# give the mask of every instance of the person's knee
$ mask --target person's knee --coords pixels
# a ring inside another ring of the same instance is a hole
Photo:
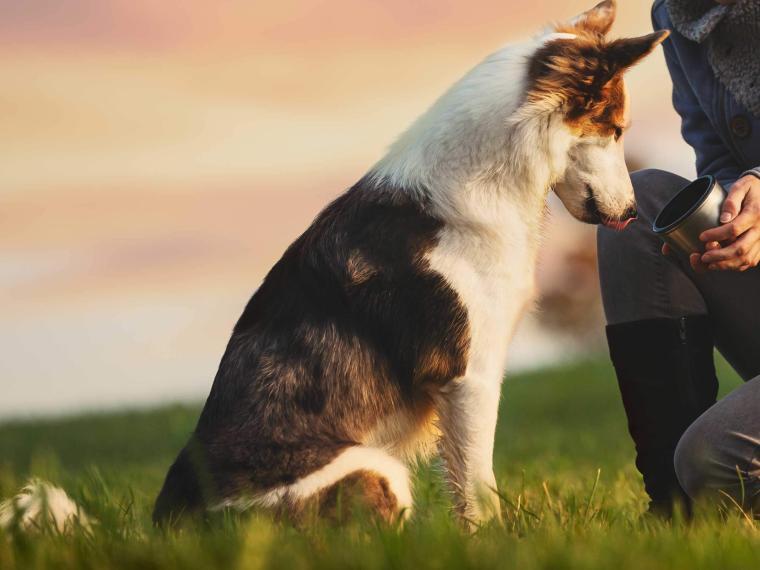
[[[720,499],[730,497],[738,503],[746,502],[748,490],[754,491],[753,469],[751,465],[752,457],[746,457],[733,431],[719,429],[712,420],[702,416],[688,429],[679,442],[674,455],[674,464],[677,477],[684,491],[693,499],[704,497],[712,497]]]
[[[615,231],[600,225],[597,230],[598,255],[603,263],[605,257],[619,259],[621,255],[629,258],[637,256],[642,250],[642,244],[654,240],[659,244],[659,238],[654,238],[651,228],[652,222],[664,204],[687,182],[679,176],[662,170],[654,169],[644,169],[632,173],[631,177],[635,192],[639,219],[632,224],[624,231]],[[652,248],[644,247],[644,251],[648,252]]]
[[[680,484],[684,491],[693,499],[704,494],[711,486],[710,482],[712,475],[709,458],[710,452],[702,438],[702,434],[692,426],[682,437],[677,446],[674,457],[674,464],[677,477]]]
[[[687,180],[680,176],[664,170],[650,168],[636,171],[631,174],[631,178],[634,190],[639,216],[651,223],[665,204],[682,188],[688,184]]]
[[[610,286],[616,287],[625,286],[625,271],[621,272],[620,265],[623,259],[631,263],[640,257],[643,236],[637,220],[623,231],[616,231],[601,225],[597,228],[597,254],[601,280],[603,287]],[[614,282],[608,284],[610,280]]]
[[[626,274],[625,268],[635,267],[640,269],[644,266],[650,265],[649,261],[653,253],[658,253],[660,240],[653,234],[649,221],[639,218],[622,231],[618,231],[601,225],[597,226],[597,252],[600,270],[604,275],[604,268],[611,267],[615,269],[609,273],[616,276],[622,276]]]

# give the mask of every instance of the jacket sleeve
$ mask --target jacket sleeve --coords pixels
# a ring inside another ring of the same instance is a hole
[[[742,177],[746,175],[752,175],[760,179],[760,166],[753,168],[746,171],[741,174]]]
[[[681,131],[684,139],[694,150],[696,155],[696,169],[699,176],[711,174],[726,188],[739,178],[743,169],[733,157],[700,104],[682,68],[671,40],[666,40],[663,45],[666,62],[673,84],[672,98],[674,107],[682,121]],[[652,18],[655,29],[661,29],[670,24],[659,22],[655,11]]]

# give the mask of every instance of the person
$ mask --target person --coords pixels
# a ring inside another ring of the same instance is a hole
[[[671,253],[652,232],[652,222],[661,209],[688,181],[674,174],[656,169],[632,173],[639,214],[637,221],[620,233],[601,227],[598,232],[599,268],[610,355],[616,372],[631,435],[636,447],[636,461],[650,499],[650,511],[669,516],[678,502],[688,511],[694,498],[711,494],[760,513],[760,268],[760,110],[760,0],[656,0],[652,13],[654,28],[673,30],[663,47],[673,86],[673,103],[682,120],[682,137],[695,150],[698,175],[713,175],[729,192],[720,217],[721,225],[700,235],[707,251],[692,253],[688,260]],[[714,345],[747,383],[716,404],[718,386],[713,360]]]

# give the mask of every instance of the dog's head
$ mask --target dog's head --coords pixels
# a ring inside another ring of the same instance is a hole
[[[622,229],[636,213],[633,191],[624,156],[624,134],[629,125],[627,90],[623,78],[624,72],[647,55],[669,35],[667,30],[640,37],[608,41],[605,37],[615,18],[615,0],[606,0],[566,24],[556,26],[546,41],[530,60],[527,104],[551,108],[553,113],[558,114],[571,139],[561,174],[554,185],[554,190],[570,213],[581,221]]]

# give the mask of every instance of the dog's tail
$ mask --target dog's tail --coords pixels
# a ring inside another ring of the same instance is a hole
[[[32,479],[27,484],[15,497],[0,503],[0,529],[7,532],[15,528],[30,532],[41,531],[47,528],[52,529],[62,534],[68,533],[78,528],[87,531],[91,530],[94,520],[89,517],[78,504],[73,501],[62,489],[40,479]]]

